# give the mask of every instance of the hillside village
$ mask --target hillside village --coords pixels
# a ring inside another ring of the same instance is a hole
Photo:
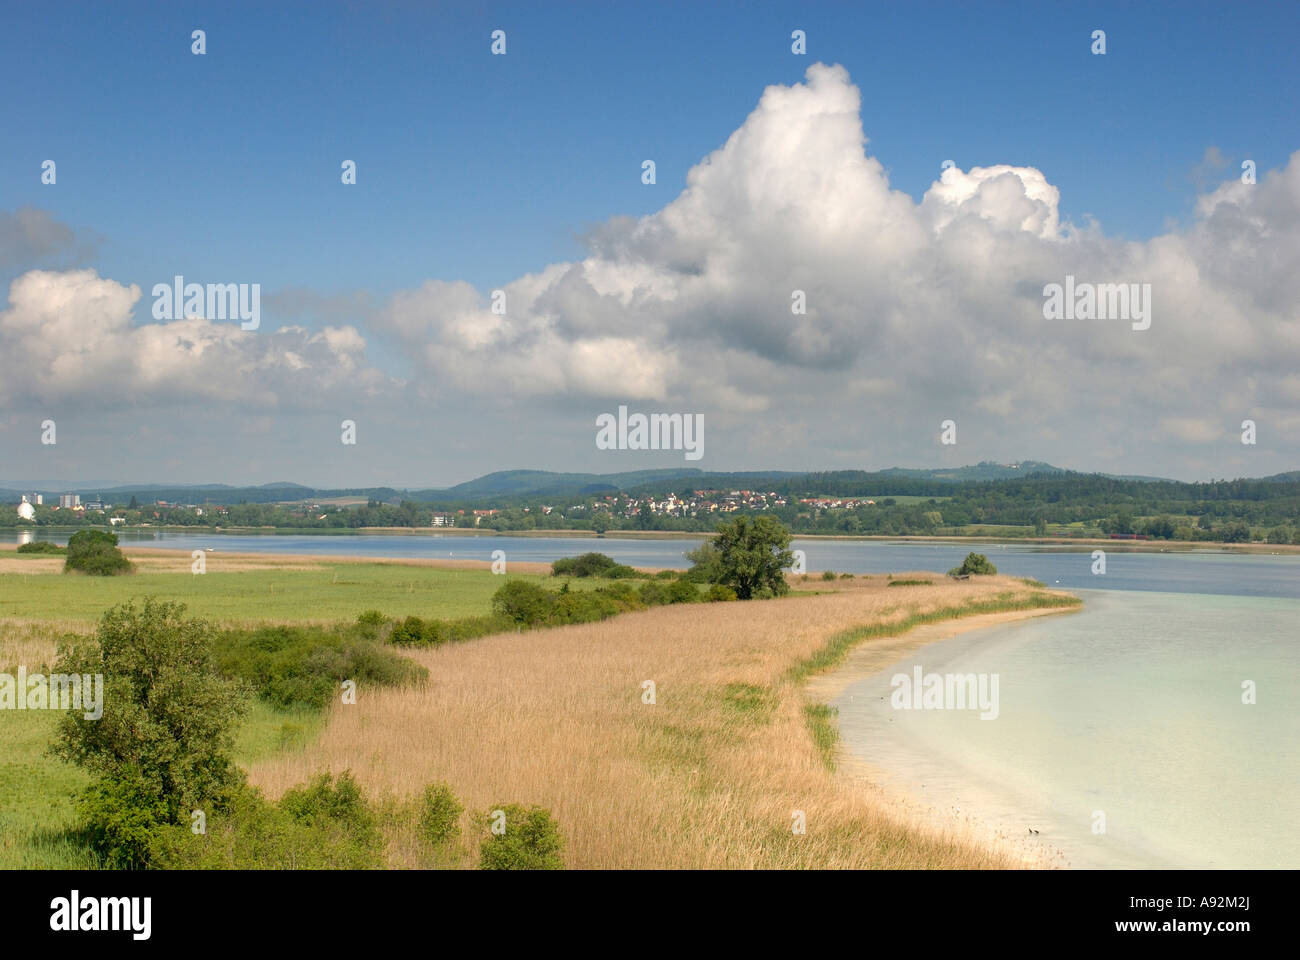
[[[566,505],[540,504],[536,514],[581,520],[598,515],[629,520],[642,516],[677,518],[704,518],[743,511],[760,512],[797,505],[812,510],[851,509],[876,505],[874,498],[807,497],[798,499],[771,491],[701,489],[679,496],[673,491],[661,496],[625,496],[609,494]],[[35,522],[39,508],[53,521],[53,514],[64,512],[55,522],[128,523],[150,526],[155,522],[169,523],[208,516],[213,520],[230,516],[231,505],[180,503],[158,500],[145,505],[107,503],[100,497],[82,502],[79,494],[60,494],[58,504],[45,505],[43,494],[23,494],[16,513],[20,521]],[[430,528],[478,526],[503,512],[501,508],[431,511],[427,524]],[[304,519],[326,520],[334,506],[317,503],[291,504]],[[533,514],[532,506],[520,507],[522,513]]]

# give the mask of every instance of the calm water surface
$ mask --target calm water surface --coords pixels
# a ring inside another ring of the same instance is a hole
[[[1105,575],[1093,575],[1091,550],[1015,544],[922,544],[911,542],[795,540],[791,546],[806,552],[808,570],[860,573],[884,573],[918,570],[947,571],[972,550],[986,554],[1002,573],[1036,578],[1049,585],[1069,589],[1132,590],[1227,595],[1300,598],[1300,555],[1231,555],[1219,553],[1139,553],[1107,548]],[[633,566],[680,568],[690,566],[683,555],[703,540],[681,539],[662,540],[467,536],[451,534],[397,535],[274,535],[119,531],[121,544],[189,550],[208,547],[231,552],[266,552],[407,558],[434,557],[489,560],[494,550],[505,550],[507,560],[543,562],[596,550]],[[71,531],[37,531],[15,535],[65,543]]]

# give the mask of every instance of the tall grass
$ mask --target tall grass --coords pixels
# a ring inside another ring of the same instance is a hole
[[[445,781],[470,809],[483,809],[505,797],[552,809],[565,839],[565,862],[569,867],[614,868],[1002,867],[1015,864],[998,853],[904,816],[827,768],[834,746],[830,711],[819,711],[811,733],[801,679],[838,662],[853,644],[949,617],[1075,602],[1002,576],[891,591],[882,579],[854,578],[816,595],[739,603],[659,607],[597,623],[491,636],[469,643],[409,652],[431,675],[423,688],[379,688],[353,706],[334,706],[317,742],[294,754],[282,753],[254,765],[250,779],[273,796],[321,771],[351,769],[370,793],[412,799],[430,782]],[[426,861],[394,848],[390,865],[419,867]],[[806,835],[791,831],[796,810],[807,818]]]

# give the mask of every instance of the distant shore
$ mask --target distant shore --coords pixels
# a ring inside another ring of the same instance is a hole
[[[793,533],[791,539],[901,543],[1030,545],[1053,548],[1077,548],[1082,552],[1104,547],[1110,551],[1146,553],[1204,553],[1274,555],[1300,554],[1300,545],[1253,543],[1223,543],[1211,541],[1121,540],[1107,538],[892,535],[853,535]],[[473,537],[565,538],[599,540],[696,540],[717,536],[711,531],[612,531],[601,536],[592,531],[564,529],[540,529],[513,531],[500,531],[471,528],[437,528],[375,527],[326,530],[311,528],[153,526],[114,529],[120,532],[151,532],[230,535],[346,537],[360,535],[424,537],[464,536]],[[100,528],[86,525],[73,527],[0,527],[0,535],[24,531],[95,529]]]

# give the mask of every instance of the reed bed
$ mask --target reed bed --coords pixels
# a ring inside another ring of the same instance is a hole
[[[881,575],[808,585],[781,600],[665,606],[600,623],[486,637],[472,642],[409,653],[430,671],[423,687],[364,691],[355,705],[335,704],[318,740],[300,752],[278,754],[252,767],[249,778],[273,797],[321,772],[350,770],[372,792],[396,803],[410,802],[429,782],[446,781],[472,813],[510,801],[550,808],[565,838],[564,860],[570,868],[999,868],[1020,865],[1006,854],[903,814],[871,790],[834,774],[828,763],[824,718],[808,717],[804,679],[839,662],[848,649],[942,617],[1078,604],[1076,599],[1001,575],[890,590]],[[389,848],[392,867],[425,866],[409,844]],[[474,846],[466,839],[450,866],[473,863]]]

